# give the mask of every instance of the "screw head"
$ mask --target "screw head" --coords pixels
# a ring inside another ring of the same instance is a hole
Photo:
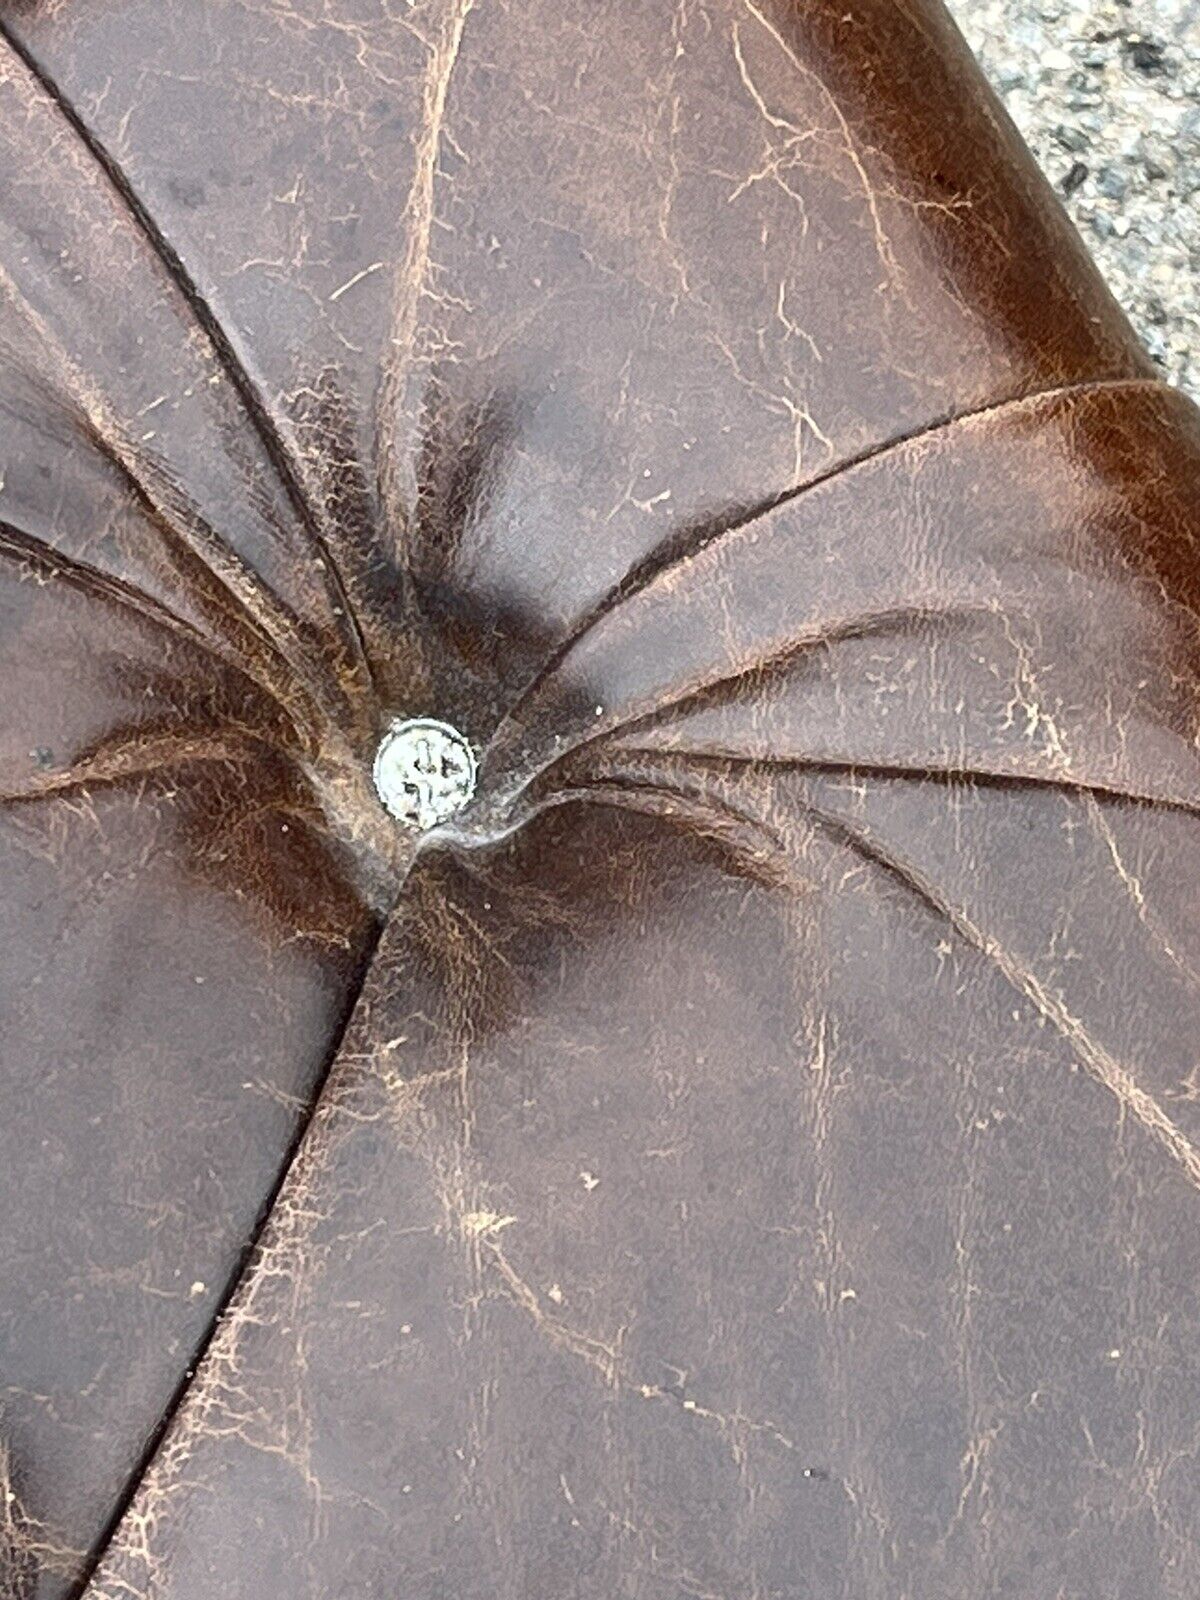
[[[373,779],[381,802],[395,819],[423,832],[443,823],[466,807],[475,792],[477,761],[468,740],[451,725],[433,718],[395,719],[379,744],[373,767]]]

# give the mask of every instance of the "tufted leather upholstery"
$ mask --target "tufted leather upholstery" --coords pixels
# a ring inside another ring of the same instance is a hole
[[[1196,1450],[1200,1421],[1197,722],[1200,424],[1150,368],[936,0],[9,0],[0,10],[0,1582],[2,1600],[383,1600],[1173,1600],[1200,1592]],[[369,782],[375,745],[393,714],[444,717],[481,751],[478,797],[452,824],[418,840],[383,811]]]

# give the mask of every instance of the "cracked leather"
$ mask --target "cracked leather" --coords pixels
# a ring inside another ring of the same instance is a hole
[[[3,1600],[391,1600],[1180,1600],[1200,1593],[1200,1083],[1196,1068],[1200,426],[1186,401],[1161,385],[935,0],[7,0],[0,23],[0,1583]],[[449,827],[417,840],[382,811],[369,774],[390,719],[420,714],[461,728],[481,755],[476,799]]]

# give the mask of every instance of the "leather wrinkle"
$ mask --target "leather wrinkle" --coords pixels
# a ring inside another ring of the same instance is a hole
[[[258,1250],[261,1239],[320,1108],[324,1086],[339,1057],[343,1039],[356,1006],[365,974],[369,971],[382,931],[381,926],[362,962],[357,982],[351,985],[341,1021],[331,1036],[323,1070],[305,1115],[299,1119],[291,1142],[282,1159],[274,1182],[265,1198],[222,1294],[219,1307],[188,1358],[173,1396],[152,1428],[139,1460],[99,1537],[72,1570],[72,1593],[82,1600],[126,1518],[176,1416],[185,1404],[206,1356]]]
[[[956,424],[977,420],[1037,401],[1100,392],[1166,388],[1160,379],[1091,379],[1017,393],[968,411],[952,412],[872,444],[800,484],[784,490],[744,511],[708,521],[696,528],[682,530],[624,576],[550,656],[510,710],[512,718],[583,637],[607,615],[651,583],[676,567],[685,567],[697,554],[724,538],[737,533],[780,508],[800,501],[805,495],[892,451],[937,435]]]
[[[399,530],[407,527],[420,494],[416,482],[405,482],[396,462],[395,419],[403,414],[403,392],[411,377],[412,356],[421,302],[429,269],[438,164],[451,80],[459,58],[465,27],[476,0],[455,0],[436,38],[429,46],[429,63],[422,94],[424,117],[407,209],[411,228],[407,248],[393,285],[393,315],[389,346],[392,351],[380,390],[376,430],[382,504],[386,523]]]
[[[1045,402],[1093,395],[1170,392],[1159,379],[1102,379],[1052,387],[1011,396],[970,411],[951,414],[875,444],[798,486],[775,495],[742,514],[707,522],[700,528],[684,531],[618,583],[550,655],[510,707],[483,753],[480,767],[485,774],[493,748],[522,737],[521,712],[587,635],[626,603],[665,577],[684,570],[700,554],[744,532],[753,532],[755,523],[803,502],[805,496],[896,452],[929,439],[947,437],[955,427],[1002,417]],[[920,614],[909,607],[842,620],[829,633],[823,622],[811,635],[785,644],[736,673],[716,678],[623,724],[608,723],[556,752],[549,766],[523,775],[513,803],[524,789],[585,746],[602,741],[627,728],[650,725],[723,686],[736,698],[738,681],[766,671],[799,652],[823,644],[833,637],[847,637]],[[931,622],[947,616],[945,610],[931,610],[925,614]],[[958,614],[967,614],[968,607],[957,607]]]
[[[338,568],[296,470],[291,454],[284,444],[263,392],[254,384],[229,335],[197,287],[182,260],[139,199],[136,190],[118,162],[87,127],[77,111],[38,62],[25,49],[10,26],[0,16],[0,39],[41,87],[75,137],[89,153],[124,203],[131,218],[148,242],[214,347],[261,439],[290,500],[318,550],[349,628],[360,667],[370,687],[371,671],[365,644]],[[142,487],[131,477],[130,481],[143,493]]]
[[[881,869],[996,966],[1006,979],[1064,1038],[1091,1076],[1117,1099],[1122,1109],[1136,1120],[1182,1170],[1191,1186],[1200,1190],[1200,1146],[1183,1132],[1159,1102],[1138,1086],[1134,1077],[1104,1046],[1096,1042],[1035,973],[1010,953],[910,863],[861,825],[808,797],[801,797],[800,812],[862,858]],[[1057,789],[1107,803],[1196,815],[1199,807],[1115,794],[1028,779],[993,778],[973,771],[952,774],[813,763],[785,763],[783,768],[847,776],[851,782],[883,778],[930,780],[953,784],[993,783],[1003,789],[1023,787]],[[604,804],[665,804],[664,787],[639,793],[636,777],[624,783],[569,789],[552,801],[594,797]],[[781,834],[748,809],[726,801],[719,803],[727,816],[786,860],[791,853]],[[773,763],[753,760],[742,763],[712,760],[709,766],[769,769]],[[782,871],[763,880],[795,890],[797,880]],[[666,770],[706,763],[690,756],[665,762]],[[627,756],[646,755],[663,763],[662,752],[627,750]],[[700,791],[701,814],[713,798]],[[735,857],[740,865],[754,856],[748,851]]]
[[[199,571],[202,581],[214,581],[233,608],[238,620],[264,650],[274,669],[269,674],[252,667],[247,670],[258,671],[264,688],[280,698],[281,686],[292,679],[304,685],[307,694],[324,722],[336,725],[336,714],[320,675],[315,675],[287,636],[294,630],[281,605],[238,559],[192,503],[180,485],[152,481],[157,474],[142,470],[135,451],[115,427],[99,425],[93,413],[86,415],[86,435],[123,478],[135,498],[165,541],[174,547],[185,568]],[[59,360],[59,370],[75,376],[65,356]],[[44,345],[54,347],[48,332],[39,329]],[[0,287],[6,279],[0,267]]]
[[[945,896],[900,857],[835,812],[806,801],[805,813],[862,857],[880,867],[952,927],[967,942],[993,963],[1015,990],[1032,1003],[1037,1012],[1059,1032],[1089,1074],[1116,1098],[1122,1111],[1133,1117],[1176,1165],[1192,1188],[1200,1191],[1200,1146],[1188,1137],[1157,1100],[1138,1085],[1135,1078],[1106,1048],[1091,1038],[1081,1023],[1069,1013],[1060,997],[1047,990],[1039,978]]]
[[[859,779],[905,780],[936,784],[950,789],[961,785],[1001,791],[1057,791],[1080,797],[1089,797],[1114,805],[1191,817],[1200,814],[1200,801],[1179,800],[1159,795],[1137,795],[1118,789],[1004,771],[987,771],[977,767],[946,767],[889,765],[868,761],[833,761],[823,758],[744,756],[690,751],[678,757],[679,764],[721,772],[740,767],[763,772],[803,771],[816,774],[843,776],[854,782]],[[617,755],[633,758],[644,757],[661,762],[671,760],[671,752],[656,748],[622,745]]]
[[[102,785],[155,776],[165,767],[198,761],[245,763],[269,750],[282,755],[299,753],[268,728],[242,725],[223,715],[220,734],[206,736],[180,733],[106,738],[101,745],[79,752],[68,771],[56,774],[36,773],[21,786],[0,786],[0,807],[26,805]],[[64,583],[111,605],[130,611],[155,628],[180,637],[250,686],[263,688],[238,660],[225,657],[202,632],[136,587],[32,539],[7,522],[0,522],[0,561],[14,563],[19,573],[33,569],[42,583]]]
[[[153,623],[195,644],[223,666],[249,678],[244,666],[234,658],[221,654],[213,641],[184,617],[156,600],[137,585],[91,566],[79,557],[59,551],[7,520],[0,520],[0,557],[19,566],[36,565],[46,577],[68,582],[95,593],[107,603],[123,605]]]

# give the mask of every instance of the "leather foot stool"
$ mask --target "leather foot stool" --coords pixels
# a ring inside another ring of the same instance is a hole
[[[8,0],[0,26],[0,1597],[17,1600],[1175,1600],[1200,1595],[1200,831],[1200,427],[1189,403],[1160,383],[937,0]]]

